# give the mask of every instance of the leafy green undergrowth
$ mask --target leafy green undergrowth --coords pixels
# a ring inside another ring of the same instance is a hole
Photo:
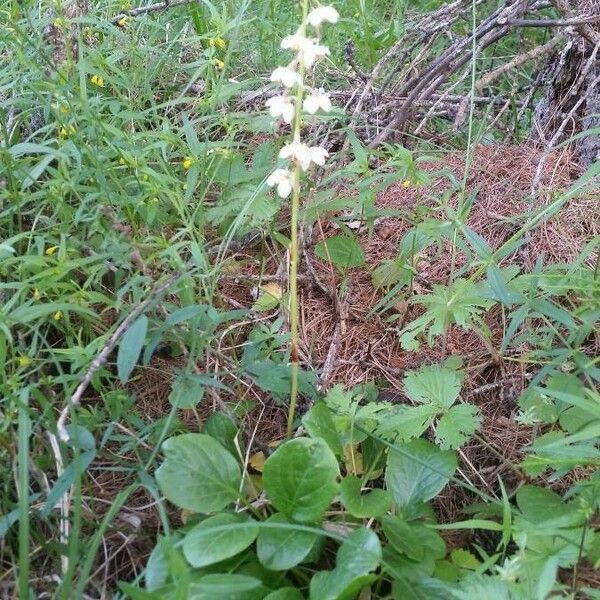
[[[431,501],[449,484],[464,485],[456,476],[458,455],[418,436],[398,444],[377,435],[381,414],[369,403],[359,408],[352,393],[335,389],[305,415],[302,422],[309,437],[299,437],[281,443],[261,466],[261,474],[249,475],[233,438],[194,432],[173,437],[164,443],[164,458],[156,473],[157,484],[166,498],[186,513],[186,526],[160,539],[148,562],[141,587],[123,583],[120,588],[133,598],[246,598],[335,600],[356,597],[363,590],[378,598],[489,598],[540,599],[569,588],[556,583],[557,572],[585,560],[595,563],[600,559],[600,536],[589,526],[600,496],[597,477],[572,487],[562,496],[540,485],[523,484],[510,499],[500,480],[493,497],[475,489],[474,504],[462,508],[468,519],[452,523],[438,523]],[[432,368],[407,375],[407,388],[422,401],[449,403],[461,387],[454,370]],[[491,551],[478,546],[449,549],[442,534],[449,530],[485,530],[494,533],[496,541]],[[396,431],[404,431],[403,423],[396,423]]]
[[[314,253],[339,271],[341,297],[352,269],[368,267],[364,251],[350,224],[360,221],[371,235],[377,218],[393,216],[411,223],[396,256],[373,269],[373,289],[382,297],[374,310],[397,332],[402,351],[443,344],[453,326],[475,330],[498,361],[520,361],[532,374],[531,384],[519,400],[519,423],[538,434],[522,451],[518,482],[495,481],[483,492],[466,483],[458,470],[466,443],[480,442],[484,414],[461,393],[468,366],[456,358],[405,373],[403,403],[380,401],[375,384],[318,393],[318,374],[309,364],[300,374],[300,392],[312,408],[295,422],[299,437],[282,443],[261,464],[247,459],[254,450],[247,417],[260,399],[279,407],[288,401],[290,382],[286,294],[252,276],[248,285],[263,290],[250,310],[232,305],[219,288],[222,277],[243,279],[247,251],[262,268],[284,262],[290,236],[286,203],[266,189],[265,180],[276,164],[281,142],[266,111],[240,110],[238,102],[273,66],[281,38],[296,26],[293,1],[197,3],[111,25],[111,19],[128,5],[94,1],[88,16],[69,20],[60,2],[9,2],[0,10],[0,117],[0,463],[8,467],[0,471],[0,585],[16,583],[22,598],[44,593],[63,598],[108,593],[136,598],[365,598],[573,598],[581,569],[600,565],[600,544],[597,533],[600,401],[596,339],[600,310],[600,280],[594,238],[572,265],[546,265],[542,256],[529,273],[509,263],[530,231],[557,214],[568,201],[593,189],[598,164],[565,192],[554,191],[549,204],[531,210],[520,229],[496,250],[466,224],[477,194],[469,196],[449,172],[425,173],[422,164],[435,158],[394,144],[372,152],[354,135],[342,110],[306,121],[310,135],[322,125],[348,140],[350,150],[324,178],[303,176],[308,192],[300,217],[307,228],[331,220],[341,232],[315,244]],[[366,69],[399,38],[405,3],[369,2],[349,1],[339,30],[325,33],[335,61],[349,37]],[[144,549],[132,552],[132,569],[118,571],[103,553],[108,535],[122,536],[122,513],[135,492],[143,493],[157,513],[146,512],[138,535],[156,546],[147,563]],[[68,411],[69,442],[59,440],[58,416],[112,335],[149,298],[153,299],[130,324],[105,363],[94,373],[81,406]],[[377,193],[400,181],[424,188],[443,180],[446,192],[422,200],[413,211],[377,209]],[[447,244],[466,257],[466,267],[449,271],[449,280],[416,293],[415,281],[423,252],[445,262]],[[149,417],[134,392],[157,372],[168,382],[166,409]],[[462,489],[471,501],[459,523],[440,521],[436,507],[446,490]],[[44,31],[51,25],[80,48],[57,66]],[[492,531],[492,549],[471,542],[451,547],[443,531]],[[504,329],[497,349],[485,318],[492,309],[501,312]],[[422,313],[404,323],[388,309],[401,300]],[[95,503],[100,480],[114,476],[125,482]],[[203,418],[216,396],[228,410]],[[173,531],[172,504],[180,509],[185,526]],[[343,85],[339,73],[324,69],[333,85]],[[423,1],[423,11],[441,4]],[[170,277],[173,284],[152,295]]]

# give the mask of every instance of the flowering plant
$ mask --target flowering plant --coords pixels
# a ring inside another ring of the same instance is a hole
[[[289,65],[277,67],[271,74],[271,81],[280,84],[283,89],[265,103],[272,117],[292,126],[292,139],[279,151],[279,158],[286,162],[285,166],[275,169],[267,179],[269,187],[276,187],[277,193],[282,199],[291,196],[291,208],[290,263],[289,276],[291,357],[292,377],[287,429],[288,437],[291,436],[297,399],[299,366],[297,281],[298,265],[298,220],[301,178],[301,173],[309,170],[312,165],[323,166],[328,156],[328,151],[320,146],[309,146],[301,140],[301,127],[303,112],[315,115],[318,111],[329,112],[332,107],[330,98],[322,88],[316,89],[309,85],[307,79],[317,62],[329,55],[329,48],[320,43],[321,26],[325,23],[336,23],[340,17],[334,7],[318,5],[309,11],[308,1],[303,2],[303,18],[298,30],[281,41],[281,48],[293,52],[293,57]]]

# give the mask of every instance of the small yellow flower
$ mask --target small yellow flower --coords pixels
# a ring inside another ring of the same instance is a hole
[[[64,27],[68,27],[68,21],[65,19],[58,17],[53,20],[53,26],[59,29]]]
[[[118,162],[119,162],[120,165],[126,165],[126,162],[124,158],[122,157],[120,157]]]
[[[63,317],[63,315],[62,311],[59,310],[54,313],[52,318],[56,321],[60,321]]]
[[[42,296],[42,294],[39,289],[35,288],[33,291],[33,299],[36,301],[40,300]]]
[[[194,161],[193,158],[188,156],[187,158],[186,156],[182,162],[182,165],[185,170],[187,170],[192,166]]]
[[[51,256],[55,254],[59,247],[57,246],[52,246],[48,248],[47,248],[45,252],[45,253],[47,256]]]
[[[144,173],[143,175],[142,173],[142,180],[144,181],[148,181],[149,177],[148,174]]]
[[[92,76],[90,80],[92,84],[96,85],[98,87],[103,88],[105,84],[103,78],[96,74]]]
[[[154,197],[150,199],[149,203],[154,204],[158,204],[159,200],[157,197]]]
[[[117,26],[121,28],[125,28],[127,24],[128,20],[128,18],[127,16],[123,16],[122,18],[117,21]]]
[[[31,365],[32,361],[31,360],[28,356],[22,355],[17,358],[19,367],[25,368]]]
[[[402,181],[402,186],[405,188],[409,188],[411,185],[411,181],[408,179],[406,179]]]
[[[219,37],[215,37],[217,38],[210,38],[208,42],[208,43],[210,47],[215,47],[215,46],[222,50],[226,48],[226,42],[223,38]]]
[[[225,64],[222,60],[218,59],[213,59],[212,63],[214,67],[218,70],[223,70],[225,66]]]

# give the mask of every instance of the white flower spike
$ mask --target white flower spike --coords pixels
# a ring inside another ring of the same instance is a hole
[[[300,165],[303,171],[307,171],[310,166],[311,160],[311,154],[310,149],[307,145],[297,141],[291,143],[286,145],[280,150],[279,157],[283,159],[289,159],[297,161]]]
[[[302,79],[299,73],[289,67],[278,67],[271,73],[271,81],[280,83],[287,88],[292,88],[295,86],[302,86]]]
[[[320,166],[324,165],[326,159],[329,155],[328,151],[324,148],[316,146],[317,147],[311,147],[310,150],[311,161],[316,164]]]
[[[319,6],[310,11],[307,19],[308,23],[314,27],[318,28],[322,23],[326,22],[334,24],[339,20],[339,14],[333,6]]]
[[[297,161],[303,171],[307,171],[312,163],[322,166],[325,164],[325,160],[329,154],[323,147],[310,147],[298,141],[295,141],[290,144],[284,146],[279,153],[279,157],[283,159],[289,159]]]
[[[291,193],[293,185],[293,174],[286,169],[276,169],[267,179],[267,185],[270,187],[277,187],[277,193],[282,198],[287,198]]]
[[[281,43],[281,48],[291,50],[296,53],[298,60],[309,70],[317,60],[330,54],[329,49],[325,46],[318,44],[316,39],[308,38],[300,34],[294,34],[285,37]]]
[[[332,107],[331,101],[328,94],[326,94],[322,88],[318,90],[315,90],[308,96],[304,100],[303,105],[304,111],[310,114],[316,114],[319,110],[323,110],[325,112],[329,112]]]
[[[288,96],[279,95],[271,98],[266,101],[266,105],[269,109],[270,115],[274,118],[282,118],[285,123],[291,123],[294,116],[294,105],[292,99]]]

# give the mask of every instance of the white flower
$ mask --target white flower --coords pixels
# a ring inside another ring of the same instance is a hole
[[[306,112],[310,114],[315,114],[321,109],[325,112],[329,112],[332,107],[331,101],[328,94],[325,93],[323,89],[318,90],[313,90],[304,100],[303,107]]]
[[[311,161],[316,164],[320,166],[324,166],[326,158],[330,155],[326,149],[316,146],[318,147],[311,147],[310,149]]]
[[[281,48],[291,50],[295,52],[299,61],[307,68],[311,68],[317,59],[322,58],[329,55],[329,49],[325,46],[318,44],[316,39],[308,38],[300,34],[294,34],[285,37],[281,43]]]
[[[309,24],[315,27],[319,27],[324,22],[335,24],[339,19],[339,15],[336,9],[332,6],[319,6],[310,11],[307,19]]]
[[[329,153],[324,148],[318,147],[310,147],[300,142],[295,141],[283,147],[278,156],[283,159],[291,159],[297,161],[300,165],[303,171],[307,171],[310,166],[311,162],[321,166],[325,164],[325,160]]]
[[[279,95],[271,98],[266,101],[266,105],[269,109],[269,113],[273,118],[277,118],[281,117],[288,124],[292,122],[294,115],[294,105],[292,99],[288,96]]]
[[[280,83],[289,88],[302,85],[302,79],[299,73],[298,73],[289,67],[278,67],[271,73],[271,81]]]
[[[267,179],[267,186],[272,187],[277,186],[277,193],[282,198],[287,198],[291,193],[293,185],[293,176],[291,172],[286,169],[276,169]]]

